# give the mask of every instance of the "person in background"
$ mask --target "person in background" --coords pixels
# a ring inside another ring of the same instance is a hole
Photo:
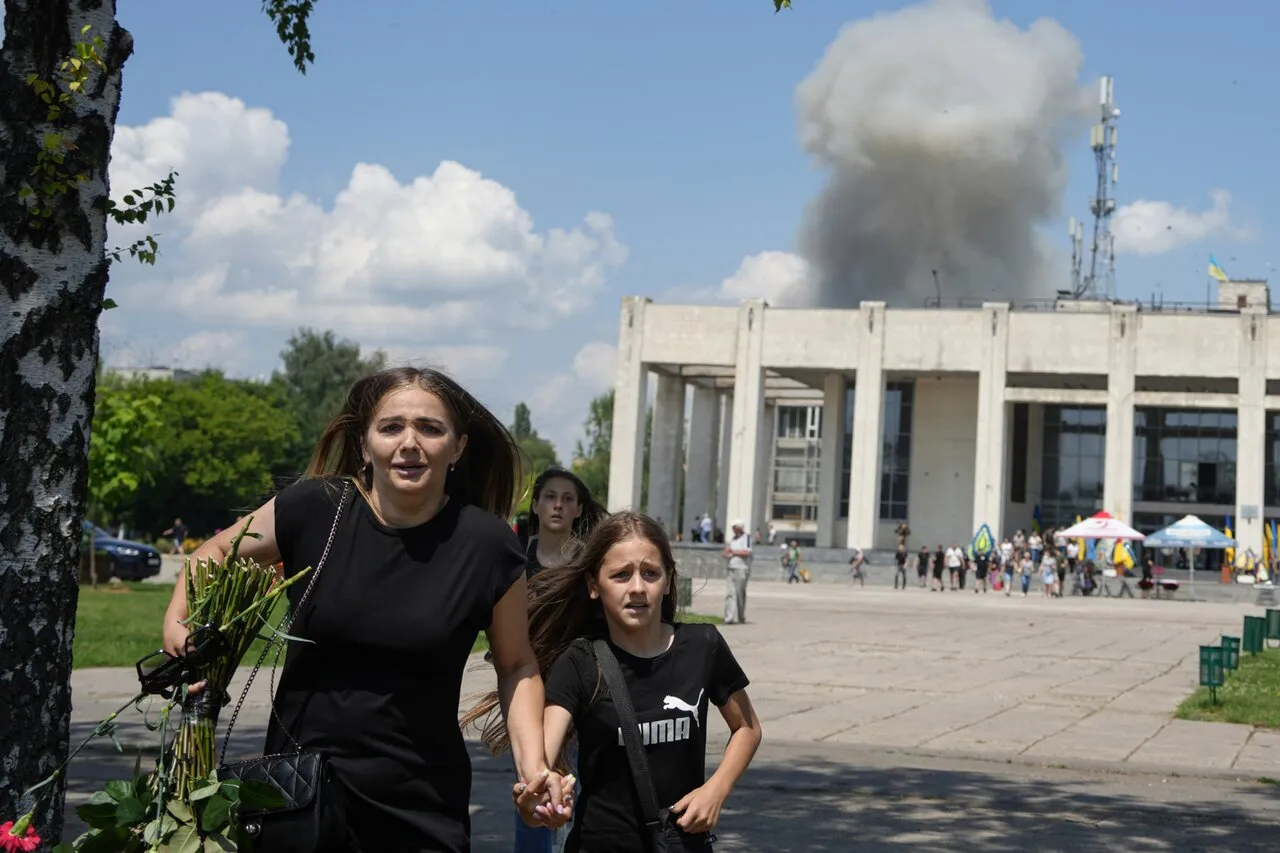
[[[978,595],[979,591],[985,594],[988,589],[987,579],[990,568],[990,554],[987,552],[979,552],[974,555],[975,578],[974,593]]]
[[[713,541],[714,527],[714,523],[709,513],[703,515],[700,523],[701,541],[704,543],[710,543]]]
[[[801,555],[797,540],[792,540],[785,546],[784,553],[784,564],[789,572],[787,583],[801,582],[800,571],[800,565]]]
[[[1059,583],[1057,575],[1057,559],[1052,548],[1043,555],[1040,565],[1042,580],[1046,597],[1058,597]]]
[[[530,538],[526,550],[526,578],[531,580],[542,571],[566,565],[576,555],[591,532],[608,514],[577,475],[560,467],[552,467],[543,471],[534,482],[528,528]],[[551,853],[562,849],[569,830],[569,825],[554,830],[546,826],[531,826],[516,811],[514,853]]]
[[[944,557],[949,577],[950,591],[956,591],[958,576],[963,570],[964,555],[958,544],[953,542],[953,545],[945,551]]]
[[[919,551],[916,560],[916,568],[918,579],[918,584],[921,589],[927,587],[927,580],[930,562],[930,553],[927,546],[922,546]]]
[[[726,592],[724,624],[728,625],[745,623],[745,612],[752,555],[752,539],[746,531],[746,522],[736,518],[731,525],[732,533],[722,552],[727,561],[726,576]]]
[[[931,591],[943,591],[943,574],[947,564],[947,552],[940,543],[936,547],[932,563],[933,579],[931,586]]]
[[[898,538],[898,546],[905,548],[908,544],[908,539],[911,534],[911,530],[905,521],[900,521],[895,528],[895,532]]]
[[[906,570],[908,559],[908,554],[905,542],[900,542],[895,553],[895,567],[894,588],[899,590],[899,581],[901,581],[901,589],[905,590],[907,587],[907,575]]]
[[[866,563],[864,552],[860,549],[855,547],[849,563],[851,574],[851,583],[856,581],[863,587],[865,587],[865,572],[864,567]]]
[[[188,535],[188,528],[180,517],[176,517],[172,526],[161,533],[165,536],[171,536],[172,540],[172,545],[171,554],[185,555],[185,541]]]

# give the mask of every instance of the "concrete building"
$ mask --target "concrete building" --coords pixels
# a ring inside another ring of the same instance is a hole
[[[892,547],[896,523],[907,520],[915,543],[967,542],[983,522],[999,534],[1030,526],[1036,513],[1044,526],[1060,526],[1102,508],[1148,532],[1190,511],[1220,526],[1229,515],[1241,546],[1262,554],[1263,520],[1280,517],[1280,315],[1270,315],[1268,286],[1261,282],[1230,282],[1220,286],[1218,303],[1191,308],[1091,301],[989,302],[951,308],[893,308],[867,301],[854,310],[781,309],[750,299],[735,307],[656,304],[645,298],[626,298],[621,311],[609,507],[640,506],[648,393],[653,392],[647,511],[687,537],[696,516],[709,511],[719,526],[736,516],[823,547]]]

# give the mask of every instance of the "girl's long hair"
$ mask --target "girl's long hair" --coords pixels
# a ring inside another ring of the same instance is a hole
[[[594,529],[608,514],[606,509],[591,493],[588,487],[575,473],[558,466],[554,466],[546,469],[538,476],[533,485],[528,525],[528,537],[532,538],[538,535],[540,522],[534,509],[541,496],[542,491],[552,479],[564,479],[573,485],[581,511],[578,518],[573,521],[571,531],[573,538],[583,542]]]
[[[588,580],[597,579],[605,557],[614,546],[632,537],[639,537],[652,543],[658,550],[668,585],[660,610],[661,620],[670,623],[676,618],[676,566],[668,538],[658,523],[647,515],[629,510],[610,515],[598,524],[574,559],[562,567],[541,570],[530,582],[529,637],[541,674],[545,678],[552,664],[579,638],[595,639],[608,637],[608,628],[601,601],[589,597]],[[499,702],[497,690],[481,697],[463,716],[460,723],[463,727],[482,720],[482,741],[496,755],[509,748],[510,742],[505,722],[498,712]],[[564,767],[559,756],[548,759]]]
[[[467,447],[446,479],[446,493],[453,499],[505,518],[510,516],[516,496],[516,485],[521,479],[518,446],[503,423],[453,379],[434,369],[405,366],[385,369],[356,381],[350,389],[341,410],[327,425],[315,447],[306,477],[320,477],[338,475],[350,477],[367,499],[372,486],[371,473],[363,464],[362,442],[377,407],[388,394],[407,387],[418,387],[438,397],[448,412],[457,435],[467,435]]]

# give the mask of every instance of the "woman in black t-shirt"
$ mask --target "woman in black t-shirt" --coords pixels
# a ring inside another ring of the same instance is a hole
[[[289,645],[267,737],[266,752],[318,751],[328,756],[345,793],[349,849],[359,851],[469,851],[470,760],[456,718],[464,668],[479,631],[487,632],[510,729],[517,774],[534,791],[548,790],[560,799],[559,776],[548,772],[542,728],[543,684],[528,638],[525,556],[504,518],[509,515],[518,475],[517,450],[503,424],[454,381],[435,371],[397,367],[358,381],[317,444],[308,475],[253,513],[251,530],[260,537],[241,541],[241,556],[280,566],[285,578],[326,558],[308,602],[292,623],[291,632],[311,642]],[[165,647],[175,653],[183,648],[187,610],[183,584],[178,584],[164,623]],[[239,522],[202,546],[191,559],[224,559]],[[287,591],[295,608],[307,584],[299,583]],[[355,486],[340,508],[344,480]]]
[[[605,689],[589,640],[607,638],[620,664],[641,731],[659,804],[677,814],[680,827],[690,833],[710,832],[716,825],[725,800],[751,760],[761,740],[761,726],[745,690],[748,680],[714,625],[675,624],[675,564],[666,535],[654,520],[633,511],[610,516],[598,526],[575,561],[562,568],[545,570],[535,578],[530,622],[531,640],[541,662],[549,665],[544,723],[548,756],[558,756],[572,729],[578,738],[582,795],[573,813],[574,825],[565,847],[566,853],[649,853],[650,844],[621,738],[617,713]],[[709,780],[704,771],[708,704],[717,705],[731,732],[723,760]],[[514,792],[518,804],[541,798],[536,812],[543,821],[563,821],[547,797],[517,787]]]

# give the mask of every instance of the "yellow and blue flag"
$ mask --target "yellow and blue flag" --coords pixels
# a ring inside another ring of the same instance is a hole
[[[1128,543],[1123,541],[1117,540],[1112,557],[1112,564],[1118,568],[1122,567],[1127,570],[1133,570],[1135,563],[1134,555]]]
[[[995,549],[995,544],[993,535],[988,525],[984,523],[978,530],[973,539],[970,548],[972,554],[990,555]]]
[[[1041,510],[1040,505],[1036,504],[1033,509],[1032,528],[1034,532],[1039,533],[1043,531]]]
[[[1230,280],[1229,278],[1214,256],[1211,255],[1209,261],[1208,274],[1215,279],[1222,282],[1226,282]]]
[[[1224,562],[1230,566],[1234,566],[1235,562],[1235,548],[1227,547],[1224,551]],[[1224,533],[1229,538],[1234,538],[1232,527],[1231,515],[1225,517]]]

